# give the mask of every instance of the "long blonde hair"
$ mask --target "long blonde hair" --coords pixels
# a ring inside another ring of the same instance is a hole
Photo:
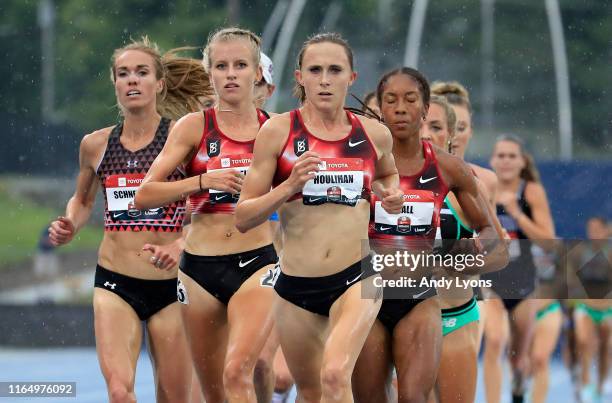
[[[157,94],[156,103],[158,114],[175,120],[189,113],[202,109],[204,105],[204,99],[214,95],[207,72],[201,62],[195,58],[179,57],[177,53],[195,48],[185,47],[173,49],[162,55],[158,45],[150,40],[147,36],[143,36],[139,41],[134,40],[126,46],[116,49],[112,54],[110,71],[112,83],[116,81],[115,63],[117,58],[127,51],[136,50],[151,56],[153,60],[156,79],[163,80],[163,87],[161,93]]]

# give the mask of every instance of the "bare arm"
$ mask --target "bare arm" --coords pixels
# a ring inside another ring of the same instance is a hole
[[[192,154],[197,151],[203,130],[202,113],[192,113],[179,120],[171,131],[163,149],[153,163],[136,194],[134,206],[138,209],[144,209],[162,206],[187,197],[202,190],[211,188],[233,193],[240,192],[241,176],[238,171],[228,171],[203,174],[178,181],[166,182],[166,178],[179,166],[185,163]]]
[[[403,193],[399,188],[399,176],[392,152],[393,141],[392,136],[388,128],[377,122],[367,120],[364,124],[377,149],[378,154],[380,157],[377,161],[375,175],[371,184],[372,190],[382,202],[382,207],[389,213],[396,214],[400,212],[403,204]]]
[[[496,197],[497,195],[498,180],[495,173],[489,169],[484,168],[480,166],[469,163],[470,167],[475,171],[478,178],[483,184],[486,191],[487,199],[495,212]]]
[[[525,197],[531,208],[532,214],[532,220],[520,210],[514,212],[513,216],[521,229],[533,242],[543,241],[541,246],[545,248],[551,244],[545,241],[554,239],[555,233],[554,224],[551,215],[546,193],[541,184],[531,182],[526,185],[525,193]]]
[[[95,202],[96,194],[99,185],[95,170],[100,155],[107,140],[108,134],[102,131],[98,131],[84,137],[81,142],[79,153],[79,173],[77,179],[75,192],[69,200],[67,204],[65,216],[61,216],[56,220],[51,223],[49,230],[51,242],[56,246],[69,243],[76,234],[87,222],[91,214]]]
[[[506,245],[502,242],[501,229],[496,230],[491,214],[491,207],[482,192],[480,191],[476,180],[467,164],[457,158],[444,153],[438,155],[441,166],[448,179],[448,183],[468,221],[472,224],[474,230],[478,232],[478,239],[476,237],[474,253],[484,254],[484,266],[467,268],[462,272],[466,274],[479,274],[499,270],[508,264],[508,253]],[[468,242],[466,239],[460,242]]]
[[[500,239],[504,239],[505,235],[504,229],[498,219],[495,207],[495,199],[490,196],[489,189],[484,182],[477,179],[477,184],[480,192],[484,200],[488,201],[487,205],[489,214],[489,218],[490,217],[495,230],[499,234]],[[496,183],[494,189],[496,192]]]
[[[297,159],[289,178],[272,190],[270,190],[276,169],[277,160],[289,130],[288,120],[283,116],[269,120],[263,125],[258,134],[255,143],[253,160],[246,177],[236,209],[236,226],[240,232],[245,232],[267,221],[270,215],[282,206],[284,202],[296,193],[300,192],[306,182],[315,177],[314,173],[319,170],[318,165],[321,161],[317,154],[313,152],[306,152]]]

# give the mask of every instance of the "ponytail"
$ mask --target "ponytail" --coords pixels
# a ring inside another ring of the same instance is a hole
[[[158,101],[157,108],[160,114],[175,120],[189,113],[204,109],[207,100],[215,97],[214,91],[210,82],[209,76],[200,60],[196,59],[178,56],[177,53],[195,48],[185,47],[170,50],[162,56],[162,63],[166,72],[165,83],[166,92],[164,98]]]
[[[214,94],[209,78],[200,60],[177,56],[176,53],[194,48],[185,47],[173,49],[162,56],[157,44],[151,41],[147,36],[143,36],[140,40],[132,42],[121,48],[116,49],[111,58],[111,80],[114,84],[116,79],[115,62],[118,57],[126,51],[135,50],[143,52],[152,57],[155,76],[157,80],[163,80],[163,89],[157,96],[156,102],[158,114],[175,120],[189,113],[203,109],[206,99],[215,95]]]

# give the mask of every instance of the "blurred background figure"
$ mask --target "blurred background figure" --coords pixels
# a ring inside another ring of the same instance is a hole
[[[37,283],[43,283],[57,280],[60,268],[60,262],[59,257],[56,252],[56,247],[51,243],[47,225],[40,234],[32,264],[33,272]],[[38,302],[53,302],[53,297],[48,287],[37,287],[36,290],[38,294]]]
[[[579,244],[570,252],[568,262],[570,266],[569,278],[575,281],[570,287],[570,291],[575,295],[582,293],[583,298],[578,300],[574,312],[575,335],[577,362],[579,370],[578,391],[580,403],[603,402],[604,386],[608,375],[610,363],[610,341],[612,330],[612,300],[610,295],[612,280],[612,252],[608,219],[596,215],[587,221],[586,231],[588,240]],[[590,374],[594,368],[594,360],[597,360],[597,377],[594,382]]]
[[[274,73],[272,60],[265,54],[261,51],[260,56],[260,65],[262,69],[262,79],[255,83],[255,106],[260,109],[265,109],[265,103],[273,94],[276,87],[274,84],[273,75]]]

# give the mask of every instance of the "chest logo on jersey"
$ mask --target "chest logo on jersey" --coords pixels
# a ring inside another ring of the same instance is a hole
[[[353,143],[351,139],[350,138],[348,144],[350,148],[353,148],[365,142],[366,142],[366,140],[362,140],[354,142]]]
[[[382,207],[382,201],[375,201],[375,228],[376,232],[390,235],[413,236],[423,236],[429,232],[432,228],[435,200],[433,192],[422,190],[409,190],[403,195],[404,202],[400,214],[388,214]]]
[[[299,157],[307,151],[308,151],[308,141],[306,137],[299,137],[294,139],[293,144],[294,142],[294,152],[297,157]]]
[[[207,172],[222,172],[230,169],[237,170],[246,176],[252,160],[252,154],[248,153],[245,154],[227,155],[220,157],[215,157],[210,159],[207,165]],[[233,194],[213,189],[209,189],[210,201],[212,204],[221,203],[236,203],[241,195],[239,194]]]
[[[207,153],[210,158],[215,157],[219,155],[220,153],[220,139],[216,138],[209,138],[206,140],[207,146]]]
[[[144,174],[126,174],[122,175],[111,175],[106,178],[105,182],[107,205],[108,212],[112,221],[125,221],[149,219],[162,219],[165,215],[165,210],[163,207],[144,210],[137,210],[134,206],[134,198],[137,190],[144,178]]]
[[[126,163],[127,167],[130,168],[137,168],[138,166],[138,160],[128,160]]]
[[[331,203],[355,206],[360,199],[362,194],[364,177],[363,164],[363,160],[356,158],[329,158],[323,160],[319,166],[320,170],[313,179],[309,180],[305,185],[303,189],[303,203],[306,205],[317,205],[327,203]]]

